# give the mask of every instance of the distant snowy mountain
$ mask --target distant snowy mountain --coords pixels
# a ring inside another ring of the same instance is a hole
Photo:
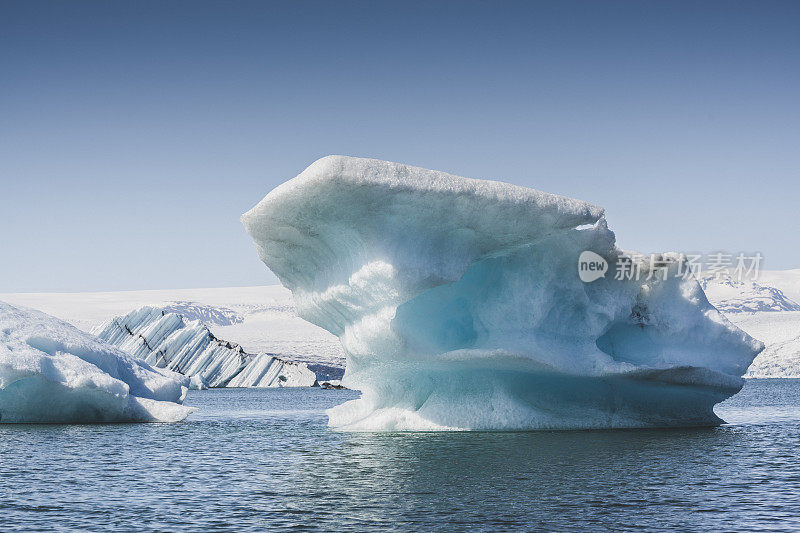
[[[306,364],[286,361],[267,353],[255,355],[246,353],[239,345],[217,339],[200,320],[187,320],[184,316],[158,308],[146,306],[122,316],[113,318],[98,326],[93,332],[101,339],[158,368],[166,368],[192,378],[192,388],[219,387],[294,387],[312,386],[316,384],[316,377]],[[205,309],[206,316],[228,317],[224,312],[213,309]],[[192,305],[188,309],[197,309],[203,307]]]
[[[243,322],[245,318],[245,314],[233,309],[225,307],[216,307],[189,301],[177,301],[161,307],[165,313],[173,313],[180,314],[185,320],[198,320],[207,325],[212,324],[222,326],[228,326]]]
[[[766,349],[754,360],[745,377],[787,377],[800,378],[800,293],[800,270],[784,271],[762,271],[756,281],[748,280],[739,281],[728,276],[718,278],[704,277],[700,282],[710,302],[722,312],[729,320],[752,336],[765,343]]]
[[[796,311],[800,311],[800,304],[787,297],[782,290],[775,287],[763,285],[754,281],[748,280],[741,281],[727,275],[719,278],[708,277],[700,280],[700,284],[709,299],[717,309],[724,313]]]

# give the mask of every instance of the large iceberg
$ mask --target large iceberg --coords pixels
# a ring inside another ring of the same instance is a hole
[[[123,316],[115,317],[99,325],[93,332],[101,339],[140,359],[157,368],[165,368],[192,378],[189,385],[193,390],[214,387],[308,387],[316,385],[316,374],[304,363],[290,362],[266,353],[255,355],[247,353],[237,344],[218,339],[200,320],[188,320],[182,315],[156,307],[144,306]]]
[[[330,426],[348,430],[499,429],[645,427],[712,425],[721,423],[712,406],[740,390],[743,375],[762,345],[728,322],[710,303],[695,280],[683,274],[686,258],[676,253],[645,259],[618,249],[600,208],[584,202],[495,181],[476,180],[385,161],[331,155],[315,162],[298,176],[276,188],[241,218],[263,261],[293,293],[299,316],[339,336],[348,359],[343,384],[362,391],[362,397],[329,410]],[[585,251],[597,274],[584,283],[578,275],[578,262]],[[638,269],[639,278],[614,275],[618,267],[621,273]]]
[[[195,409],[180,405],[186,393],[186,379],[169,371],[155,369],[65,322],[40,312],[0,302],[0,423],[174,422],[182,420]]]

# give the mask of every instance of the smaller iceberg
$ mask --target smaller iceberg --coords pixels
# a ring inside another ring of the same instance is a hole
[[[155,368],[58,319],[37,311],[0,302],[0,423],[96,423],[119,422],[178,422],[196,409],[180,405],[187,392],[187,379],[172,372]]]
[[[267,353],[255,355],[246,353],[239,345],[216,338],[204,324],[197,320],[189,321],[182,315],[154,307],[145,306],[120,317],[114,318],[100,325],[94,332],[99,338],[156,367],[168,369],[191,378],[190,388],[198,390],[223,387],[310,387],[317,384],[316,375],[306,364],[285,361]]]

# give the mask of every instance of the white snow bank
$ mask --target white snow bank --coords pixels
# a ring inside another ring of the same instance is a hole
[[[199,321],[189,321],[179,314],[167,312],[163,309],[146,306],[120,317],[116,317],[100,325],[94,332],[102,339],[158,368],[165,368],[193,378],[190,384],[192,388],[227,387],[296,387],[313,386],[316,382],[316,375],[303,363],[290,363],[268,354],[253,355],[245,352],[239,345],[218,339]]]
[[[800,313],[794,312],[792,317],[793,325],[793,337],[788,340],[773,342],[767,337],[762,337],[767,344],[765,350],[754,360],[745,377],[752,378],[800,378]]]
[[[154,369],[94,337],[44,313],[0,302],[0,422],[35,423],[150,422],[173,422],[182,420],[195,409],[179,405],[187,390],[183,378],[170,372]]]
[[[351,430],[568,428],[703,425],[719,423],[712,406],[741,389],[743,373],[763,346],[728,322],[709,304],[698,283],[674,276],[685,264],[678,254],[663,255],[668,279],[616,248],[601,209],[586,203],[504,183],[461,178],[444,173],[377,160],[332,156],[316,161],[296,178],[278,187],[241,218],[263,261],[293,293],[299,315],[339,336],[348,359],[343,385],[363,391],[362,398],[330,410],[330,425]],[[578,256],[589,249],[610,264],[609,274],[591,283],[582,283],[577,274]],[[613,279],[616,265],[635,264],[644,272],[641,281]]]

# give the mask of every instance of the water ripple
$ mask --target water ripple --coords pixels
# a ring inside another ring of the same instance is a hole
[[[350,391],[294,390],[217,390],[192,392],[187,402],[202,409],[187,422],[174,425],[0,426],[0,503],[3,531],[58,530],[148,531],[195,530],[236,531],[317,529],[344,531],[386,530],[420,531],[575,530],[731,530],[770,531],[800,529],[800,382],[789,380],[750,380],[742,393],[719,407],[718,413],[731,424],[712,429],[503,433],[348,434],[326,430],[324,410],[356,394]]]

